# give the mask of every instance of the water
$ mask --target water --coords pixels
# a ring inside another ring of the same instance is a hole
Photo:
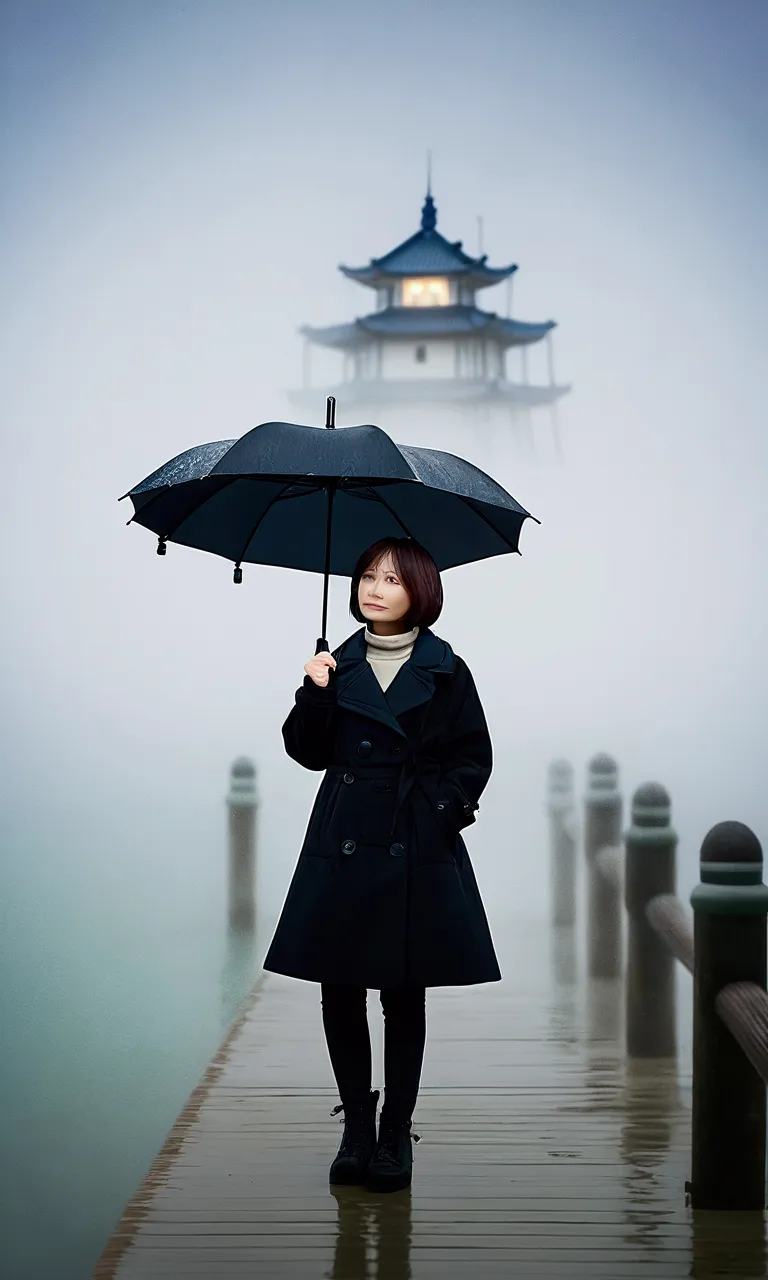
[[[54,864],[42,840],[15,838],[10,848],[11,896],[7,894],[0,990],[3,1037],[0,1084],[4,1103],[4,1167],[1,1199],[2,1273],[7,1280],[83,1280],[88,1275],[120,1215],[223,1036],[261,963],[259,950],[248,937],[227,936],[222,829],[202,863],[195,858],[196,840],[189,840],[191,871],[181,894],[169,876],[164,886],[141,874],[145,858],[123,879],[120,848],[103,849],[104,881],[87,855],[88,837],[76,847],[60,844]],[[151,852],[166,832],[159,822],[142,853]],[[258,935],[264,936],[269,922],[259,921]],[[45,880],[33,871],[46,865]],[[207,862],[207,874],[194,875]]]

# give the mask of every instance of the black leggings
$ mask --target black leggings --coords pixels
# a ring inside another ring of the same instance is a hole
[[[417,1099],[426,1039],[426,990],[422,987],[401,987],[380,990],[380,997],[384,1018],[385,1107],[387,1112],[404,1119],[411,1118]],[[367,989],[352,986],[321,984],[322,1019],[331,1062],[342,1103],[349,1105],[368,1097],[371,1088],[372,1068],[370,1036],[367,1018]]]

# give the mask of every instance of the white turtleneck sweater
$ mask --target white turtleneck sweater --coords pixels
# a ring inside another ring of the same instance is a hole
[[[373,633],[366,625],[365,634],[367,660],[371,666],[383,690],[386,690],[402,665],[409,658],[419,631],[418,626],[407,632],[397,635],[380,635]]]

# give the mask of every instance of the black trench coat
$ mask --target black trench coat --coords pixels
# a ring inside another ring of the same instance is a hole
[[[266,970],[306,980],[379,989],[402,985],[425,986],[475,984],[500,980],[501,975],[482,902],[461,830],[475,821],[475,811],[492,769],[492,747],[483,710],[468,665],[429,629],[420,632],[411,654],[384,693],[367,659],[363,627],[334,651],[338,666],[323,689],[306,677],[282,730],[287,753],[303,767],[326,771],[317,793],[294,874],[263,966]]]

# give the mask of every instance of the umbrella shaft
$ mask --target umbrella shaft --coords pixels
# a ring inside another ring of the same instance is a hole
[[[326,532],[326,540],[323,593],[322,621],[321,636],[326,638],[327,632],[327,613],[331,548],[333,502],[336,486],[332,481],[327,487],[328,497],[328,502]]]

